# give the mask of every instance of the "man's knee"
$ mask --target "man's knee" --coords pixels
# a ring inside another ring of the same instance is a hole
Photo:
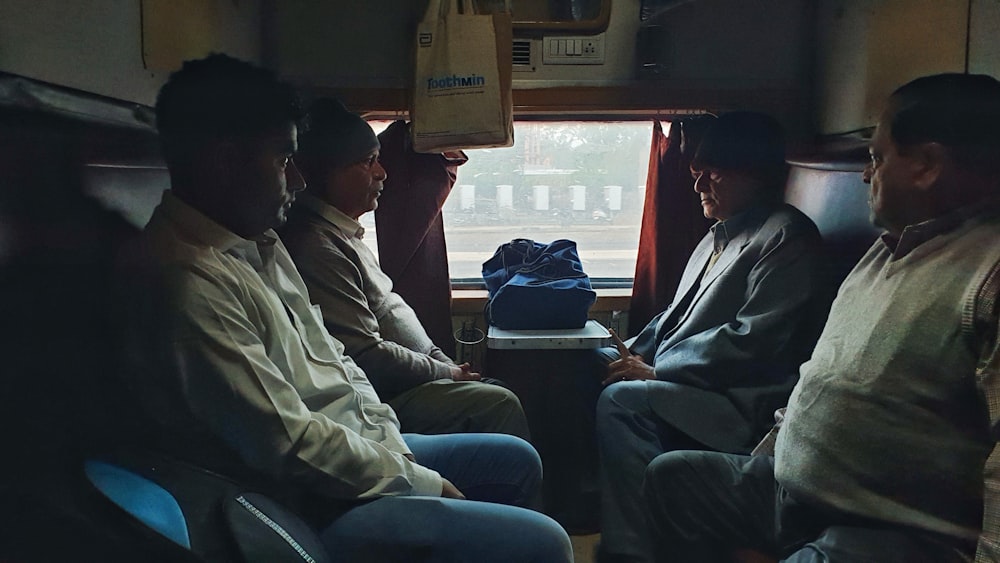
[[[572,561],[572,550],[569,538],[563,529],[550,518],[536,512],[497,504],[424,497],[386,497],[353,509],[336,521],[322,533],[324,543],[346,560],[359,561],[403,561],[432,559],[436,560],[501,562],[512,561],[542,561],[555,563]]]
[[[468,385],[466,390],[470,411],[474,412],[473,419],[480,420],[468,431],[483,432],[493,432],[507,434],[525,439],[530,439],[527,422],[520,400],[514,392],[502,386],[476,382]]]
[[[804,563],[854,561],[877,561],[881,563],[954,563],[971,560],[975,553],[975,546],[971,544],[963,546],[959,540],[949,541],[929,533],[924,534],[914,530],[894,529],[887,527],[870,528],[853,526],[832,526],[827,528],[815,539],[782,560],[791,563]]]
[[[522,413],[523,409],[519,399],[515,393],[509,389],[498,385],[483,383],[476,383],[472,388],[474,394],[478,397],[483,406],[504,413]]]
[[[521,513],[522,521],[506,530],[515,533],[523,549],[523,555],[519,555],[519,560],[529,560],[551,562],[568,562],[573,561],[573,548],[568,534],[555,520],[538,512],[528,510],[528,514]]]
[[[526,419],[518,397],[511,391],[501,386],[469,381],[436,380],[419,386],[388,402],[397,413],[404,431],[428,434],[457,433],[496,433],[507,434],[526,439],[530,436]]]
[[[610,385],[604,389],[598,400],[597,409],[598,419],[602,421],[623,415],[631,415],[648,410],[648,396],[647,385],[645,381],[622,381]]]
[[[542,470],[542,463],[538,452],[528,441],[515,436],[503,434],[489,434],[476,436],[481,442],[502,453],[501,458],[514,461],[515,465],[530,468],[536,473],[540,475]]]
[[[713,452],[681,450],[663,453],[652,460],[646,469],[642,487],[644,496],[648,498],[656,498],[663,502],[676,497],[692,486],[692,481],[699,476],[700,469],[704,467],[706,463],[712,463]]]
[[[463,465],[487,464],[490,469],[504,475],[520,475],[528,481],[540,481],[542,476],[542,462],[536,449],[526,440],[512,435],[497,433],[469,433],[433,437],[406,435],[407,445],[419,440],[436,440],[447,445],[446,452],[450,458],[464,460]]]

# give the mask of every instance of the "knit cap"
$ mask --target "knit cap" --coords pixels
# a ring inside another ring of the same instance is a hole
[[[380,143],[370,125],[359,115],[348,110],[340,101],[329,98],[322,98],[314,103],[307,114],[303,133],[299,137],[299,153],[306,159],[332,168],[336,168],[355,163],[363,159],[372,151],[380,148]]]

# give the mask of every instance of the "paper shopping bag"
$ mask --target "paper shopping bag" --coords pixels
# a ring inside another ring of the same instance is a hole
[[[418,26],[415,49],[416,54],[415,77],[411,108],[413,147],[418,152],[434,153],[458,149],[513,146],[511,82],[512,33],[510,12],[475,15],[471,0],[430,0],[424,19]],[[460,13],[458,8],[460,3],[466,8]]]

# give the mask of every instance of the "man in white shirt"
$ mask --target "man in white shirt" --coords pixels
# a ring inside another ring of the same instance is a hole
[[[293,90],[265,70],[220,54],[197,61],[190,61],[163,86],[157,101],[157,120],[172,185],[142,235],[134,269],[139,290],[126,309],[131,318],[127,353],[130,381],[153,423],[149,435],[156,446],[176,456],[235,476],[265,479],[297,492],[311,515],[330,507],[321,522],[323,539],[343,560],[375,560],[388,554],[406,561],[430,548],[441,559],[571,561],[568,536],[549,518],[522,508],[536,494],[541,468],[536,452],[522,439],[501,435],[402,436],[393,409],[382,403],[361,369],[343,353],[343,346],[328,335],[301,279],[273,228],[281,225],[304,181],[292,159],[297,147],[298,107]]]
[[[466,364],[458,365],[433,343],[413,310],[393,288],[393,281],[383,272],[375,256],[363,240],[365,230],[357,219],[376,208],[387,175],[379,160],[380,142],[367,122],[334,99],[320,99],[310,108],[308,131],[303,132],[299,160],[309,188],[302,196],[280,233],[315,302],[320,306],[327,331],[344,345],[346,353],[364,370],[377,392],[395,411],[404,431],[431,434],[458,432],[497,432],[528,438],[527,422],[518,398],[509,389],[479,381],[481,377]]]

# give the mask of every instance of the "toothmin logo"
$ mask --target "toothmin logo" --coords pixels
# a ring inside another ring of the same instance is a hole
[[[460,76],[456,75],[434,78],[429,78],[427,82],[427,90],[458,88],[477,88],[485,85],[485,77],[474,74],[466,76]]]

